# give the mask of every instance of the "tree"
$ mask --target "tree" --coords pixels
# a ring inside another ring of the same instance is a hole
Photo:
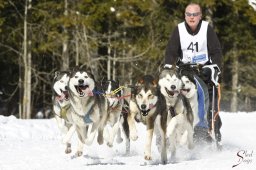
[[[225,58],[224,63],[224,77],[232,77],[232,81],[226,81],[226,86],[231,92],[231,99],[230,110],[234,112],[238,110],[238,99],[244,95],[247,90],[243,89],[241,91],[240,87],[247,87],[248,80],[244,81],[240,81],[244,78],[244,72],[239,72],[239,70],[249,68],[245,63],[251,62],[255,62],[255,56],[256,54],[253,48],[256,44],[254,37],[255,37],[256,15],[254,10],[250,7],[246,1],[234,1],[231,3],[227,1],[223,0],[222,2],[218,1],[216,8],[215,17],[215,22],[217,25],[219,35],[220,33],[221,40],[223,44],[223,49]],[[229,73],[228,71],[233,70]],[[244,93],[238,93],[243,92]]]
[[[24,69],[23,82],[23,96],[22,103],[19,115],[22,115],[22,118],[26,119],[30,119],[31,117],[31,59],[31,39],[28,39],[28,35],[32,33],[28,31],[28,20],[27,22],[28,16],[28,12],[31,8],[31,0],[27,0],[25,1],[24,20],[24,32],[23,37],[24,41],[23,46],[23,63]]]

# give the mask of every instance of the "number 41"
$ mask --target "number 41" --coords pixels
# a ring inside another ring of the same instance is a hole
[[[188,50],[192,50],[193,53],[194,51],[195,50],[196,50],[197,53],[198,51],[198,42],[197,42],[193,44],[193,42],[191,42],[187,49]],[[194,48],[195,48],[195,49],[194,49]]]

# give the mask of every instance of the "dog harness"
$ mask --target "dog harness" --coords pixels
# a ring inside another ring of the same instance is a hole
[[[175,106],[170,106],[169,109],[170,113],[172,118],[176,116],[177,115],[175,109],[178,102],[181,97],[181,96],[180,92],[177,97],[177,99],[174,105]]]
[[[92,119],[90,117],[91,112],[92,114],[93,108],[92,106],[91,109],[83,116],[84,115],[80,115],[74,111],[75,115],[76,115],[80,118],[84,120],[83,121],[87,124],[93,123]]]
[[[172,105],[169,109],[169,110],[171,114],[171,116],[172,118],[176,116],[176,114],[175,110],[173,106]]]
[[[66,107],[61,108],[60,117],[61,118],[67,119],[67,110],[72,106],[69,104],[65,106]]]

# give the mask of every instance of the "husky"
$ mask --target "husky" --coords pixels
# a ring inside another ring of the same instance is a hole
[[[217,147],[220,151],[222,147],[221,140],[221,135],[220,131],[221,125],[221,120],[218,114],[218,107],[217,100],[219,96],[215,94],[215,90],[217,90],[219,85],[218,80],[220,72],[219,68],[216,64],[210,65],[206,65],[201,68],[197,65],[185,65],[180,66],[180,73],[181,71],[182,78],[184,85],[184,90],[181,90],[184,94],[189,100],[196,119],[194,123],[194,140],[197,142],[204,142],[211,143],[215,140]],[[193,104],[198,105],[198,107],[193,108]]]
[[[152,160],[151,151],[151,145],[154,131],[156,135],[161,137],[161,139],[166,139],[166,129],[167,111],[165,103],[165,98],[160,92],[157,86],[157,83],[151,75],[146,75],[139,80],[135,86],[130,102],[130,112],[128,116],[128,121],[130,129],[130,135],[132,140],[137,140],[137,132],[135,124],[135,120],[138,122],[142,122],[147,128],[146,137],[146,141],[144,155],[145,160]],[[161,161],[163,164],[167,163],[166,140],[161,140],[160,152],[161,156]]]
[[[126,143],[126,154],[130,154],[130,145],[129,132],[129,128],[127,120],[127,116],[129,111],[127,107],[128,107],[127,102],[124,97],[123,94],[123,88],[124,87],[120,86],[119,81],[109,80],[103,80],[101,83],[102,89],[107,99],[107,106],[108,104],[107,114],[108,116],[105,125],[104,131],[106,135],[104,135],[104,139],[107,141],[107,145],[111,147],[113,146],[113,142],[116,136],[117,136],[117,140],[116,138],[117,143],[121,143],[123,140],[121,137],[121,130],[122,132],[123,130]]]
[[[198,95],[197,90],[196,83],[193,77],[192,77],[188,74],[182,74],[181,77],[181,81],[182,79],[183,86],[181,90],[181,93],[189,100],[192,110],[194,119],[193,124],[193,129],[196,125],[200,120],[198,114]]]
[[[71,112],[71,106],[68,93],[68,83],[70,76],[70,72],[66,71],[56,71],[55,74],[53,81],[52,90],[53,88],[53,110],[55,114],[55,118],[58,126],[64,137],[64,135],[66,135],[72,124],[72,120],[70,110]],[[71,145],[70,141],[66,141],[66,146],[65,153],[71,153]]]
[[[70,103],[72,108],[71,111],[71,115],[73,120],[73,124],[69,131],[68,135],[66,135],[65,140],[69,140],[75,131],[78,136],[78,144],[77,151],[75,156],[81,156],[83,152],[83,148],[84,144],[91,145],[94,139],[97,132],[98,132],[98,136],[97,140],[99,144],[103,144],[103,135],[104,123],[107,117],[107,103],[105,97],[101,95],[96,94],[97,89],[93,74],[88,71],[84,69],[79,68],[75,68],[71,73],[68,85],[69,91]]]
[[[166,135],[170,142],[171,158],[171,162],[175,161],[176,149],[176,145],[187,145],[190,150],[194,147],[193,138],[193,115],[191,107],[189,102],[187,98],[183,95],[180,92],[182,88],[182,83],[181,78],[176,69],[176,66],[171,68],[165,68],[160,72],[158,84],[161,92],[165,98],[166,104],[168,109],[167,126]]]

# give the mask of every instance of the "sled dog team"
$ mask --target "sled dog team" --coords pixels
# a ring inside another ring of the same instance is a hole
[[[150,75],[146,75],[136,80],[134,85],[124,86],[120,85],[118,81],[110,80],[104,80],[96,81],[92,73],[88,70],[80,68],[75,68],[71,71],[56,71],[53,83],[53,108],[58,126],[63,135],[62,141],[66,146],[65,153],[71,153],[71,138],[76,131],[78,138],[78,144],[75,156],[82,156],[85,145],[91,145],[96,137],[99,145],[105,143],[111,148],[115,140],[119,143],[123,142],[122,135],[125,139],[126,155],[130,153],[130,139],[134,141],[138,138],[136,123],[143,123],[146,127],[146,137],[144,149],[144,159],[149,160],[153,159],[151,153],[151,149],[153,134],[157,135],[156,136],[158,147],[161,157],[161,163],[165,164],[168,163],[167,157],[167,153],[171,154],[171,162],[175,161],[176,146],[185,145],[191,150],[194,146],[194,127],[199,120],[198,115],[197,89],[195,83],[188,78],[187,75],[181,75],[179,69],[174,66],[171,68],[162,68],[159,72],[159,76],[155,77]]]

